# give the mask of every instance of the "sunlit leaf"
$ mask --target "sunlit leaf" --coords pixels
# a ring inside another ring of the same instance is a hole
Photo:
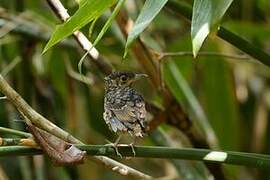
[[[56,26],[56,27],[49,41],[46,45],[43,51],[43,53],[45,52],[54,45],[63,39],[70,35],[77,30],[81,28],[91,21],[98,17],[106,10],[116,2],[116,0],[105,0],[107,1],[99,0],[90,0],[86,1],[83,1],[79,8],[73,16],[67,21],[60,25]]]
[[[124,4],[125,0],[119,0],[113,12],[109,18],[106,22],[105,24],[98,35],[93,44],[92,47],[96,47],[95,46],[101,39],[111,25],[113,20],[114,20],[115,16],[117,15]],[[88,53],[92,50],[90,49],[80,60],[78,64],[78,68],[80,73],[81,73],[81,70],[83,61]]]
[[[125,48],[124,58],[126,56],[128,49],[131,45],[132,43],[139,35],[151,22],[154,18],[160,11],[164,6],[168,0],[146,0],[146,1],[138,17],[135,22],[134,26],[130,32],[129,32]]]
[[[191,32],[193,51],[194,56],[196,56],[200,49],[204,41],[210,32],[216,31],[218,27],[218,24],[226,11],[232,2],[234,0],[194,0],[193,11],[192,17]]]

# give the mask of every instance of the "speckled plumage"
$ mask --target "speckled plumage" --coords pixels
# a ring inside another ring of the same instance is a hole
[[[114,72],[105,78],[105,87],[106,93],[105,91],[104,106],[104,112],[103,116],[106,123],[112,131],[117,132],[127,132],[133,136],[138,137],[143,137],[145,130],[145,119],[146,113],[144,100],[142,96],[138,92],[131,88],[131,84],[136,79],[137,75],[131,72]]]

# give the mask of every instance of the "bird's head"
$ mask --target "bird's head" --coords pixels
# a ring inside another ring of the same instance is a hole
[[[121,88],[129,86],[135,81],[142,78],[143,77],[149,77],[145,74],[141,74],[137,73],[129,72],[115,71],[117,72],[114,72],[104,78],[105,82],[105,85],[106,89],[115,88]]]

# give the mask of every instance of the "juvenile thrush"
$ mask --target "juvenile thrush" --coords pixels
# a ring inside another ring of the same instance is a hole
[[[121,137],[121,133],[128,133],[135,138],[144,136],[146,127],[145,120],[146,113],[145,104],[143,97],[136,91],[130,86],[134,83],[133,82],[143,77],[148,77],[144,74],[138,74],[131,72],[112,72],[109,76],[105,77],[105,87],[104,110],[103,117],[106,123],[112,131],[119,134],[119,136],[113,145],[118,155],[121,156],[121,155],[118,151],[117,146]],[[132,142],[130,145],[135,156],[135,154]]]

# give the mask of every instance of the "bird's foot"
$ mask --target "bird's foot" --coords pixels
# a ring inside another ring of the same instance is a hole
[[[107,146],[109,146],[114,148],[116,155],[120,157],[121,159],[122,157],[123,156],[119,153],[118,148],[118,143],[107,142],[109,143],[104,145]]]
[[[134,143],[131,143],[127,146],[130,146],[134,157],[136,156],[136,153],[134,147]]]

